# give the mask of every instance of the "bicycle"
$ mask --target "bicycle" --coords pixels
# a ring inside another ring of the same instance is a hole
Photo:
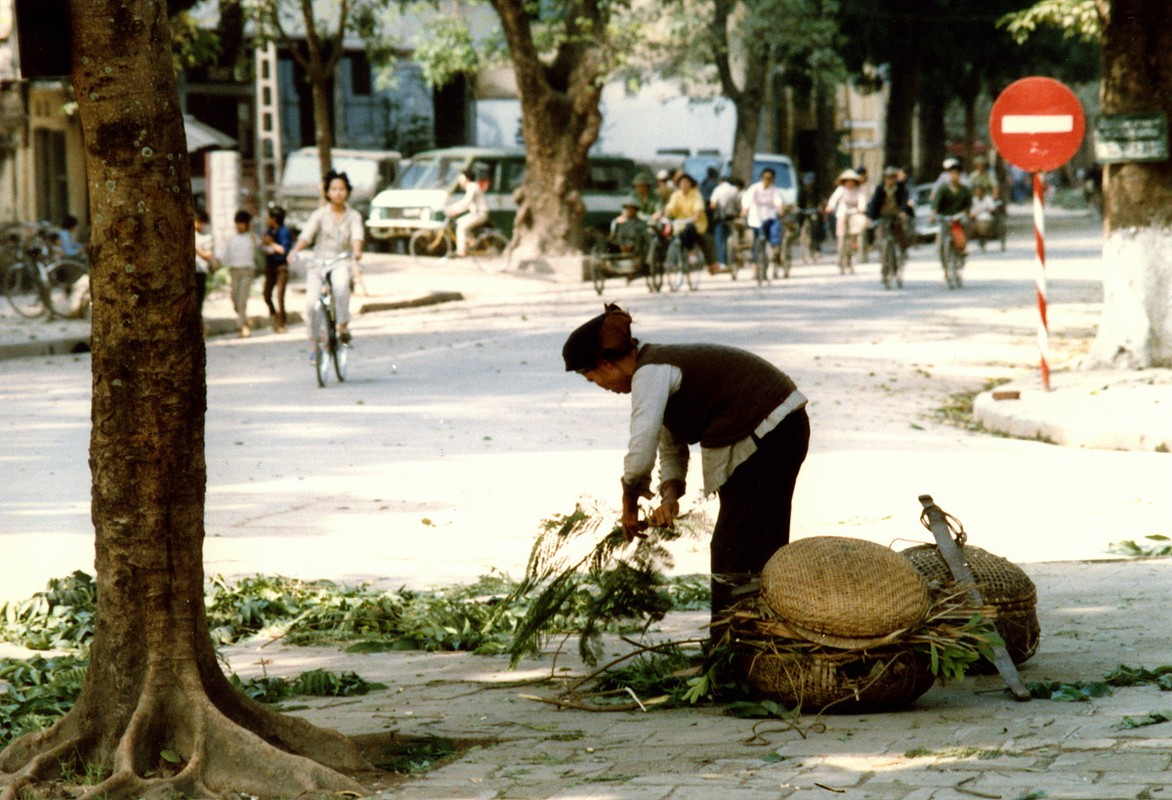
[[[861,259],[864,253],[867,219],[866,215],[861,213],[853,213],[846,220],[845,231],[838,244],[838,261],[840,274],[851,274],[855,272],[853,261],[856,249],[859,253]]]
[[[759,286],[770,285],[770,264],[774,265],[773,272],[776,277],[779,258],[778,248],[773,245],[768,236],[759,228],[753,230],[753,238],[751,254],[751,261],[754,267],[754,275]]]
[[[814,208],[799,208],[796,212],[799,222],[798,243],[801,251],[803,263],[808,264],[815,264],[819,262],[820,253],[815,239],[816,227],[819,222],[818,210]]]
[[[33,236],[24,240],[20,246],[21,258],[8,265],[3,275],[3,291],[15,311],[25,318],[37,318],[41,316],[67,318],[77,316],[89,305],[84,295],[88,287],[88,265],[73,258],[57,258],[50,261],[53,251],[47,229],[42,225]]]
[[[946,283],[949,289],[962,288],[962,273],[966,256],[967,235],[963,222],[967,215],[963,212],[944,218],[941,222],[938,238],[939,242],[939,252],[945,275]]]
[[[339,382],[346,380],[350,345],[342,340],[337,328],[336,311],[330,278],[330,273],[337,264],[353,256],[349,253],[340,253],[326,260],[313,259],[322,273],[320,294],[314,304],[309,322],[313,349],[313,365],[318,386],[324,388],[328,383],[331,367]]]
[[[408,243],[408,253],[413,256],[445,257],[456,250],[456,241],[455,218],[445,217],[443,223],[435,223],[433,227],[421,228],[412,234]],[[508,240],[490,224],[486,223],[476,231],[469,234],[466,255],[474,257],[495,257],[504,253],[508,246]]]
[[[664,263],[664,271],[671,291],[678,291],[686,280],[690,290],[699,289],[700,279],[699,269],[700,265],[698,242],[690,247],[685,247],[681,237],[691,220],[674,220],[671,222],[673,233],[672,238],[667,250]]]
[[[893,283],[899,288],[903,288],[903,272],[905,256],[901,243],[904,221],[901,216],[895,215],[881,217],[876,228],[876,236],[880,244],[881,278],[884,288],[890,289]]]

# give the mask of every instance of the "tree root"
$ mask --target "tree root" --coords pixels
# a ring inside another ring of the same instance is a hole
[[[333,731],[319,729],[298,718],[286,717],[261,707],[238,722],[228,716],[206,695],[194,695],[174,687],[172,692],[144,692],[120,736],[108,737],[110,745],[99,744],[106,739],[98,730],[81,730],[87,726],[101,727],[101,713],[77,707],[51,729],[17,741],[4,754],[3,768],[11,770],[0,800],[18,800],[29,787],[49,781],[65,782],[72,768],[82,764],[109,765],[112,774],[79,794],[82,800],[116,800],[120,798],[171,798],[177,796],[208,798],[248,795],[256,797],[294,797],[305,793],[364,792],[361,784],[321,760],[345,764],[357,771],[370,768],[354,742]],[[260,721],[262,711],[271,716],[260,728],[284,745],[296,739],[300,746],[291,753],[239,724]]]

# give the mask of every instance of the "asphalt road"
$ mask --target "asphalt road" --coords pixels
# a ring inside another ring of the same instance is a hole
[[[407,294],[459,290],[465,300],[359,317],[348,382],[317,388],[300,331],[208,340],[206,568],[210,575],[269,573],[419,587],[466,579],[497,569],[519,575],[538,524],[587,496],[615,508],[626,433],[626,400],[600,391],[562,369],[559,350],[568,331],[602,308],[591,286],[574,281],[483,270],[470,263],[427,264],[403,257],[371,256],[366,271],[372,285]],[[796,266],[793,277],[768,287],[706,275],[699,291],[650,295],[641,283],[608,282],[605,297],[631,309],[640,339],[663,342],[714,341],[752,349],[788,371],[811,400],[812,448],[795,496],[794,536],[851,535],[883,542],[931,539],[919,524],[918,494],[927,493],[964,522],[973,543],[1019,562],[1106,558],[1110,542],[1172,532],[1165,502],[1172,466],[1165,454],[1078,450],[972,432],[949,422],[947,409],[993,382],[1027,374],[1037,365],[1033,238],[1020,218],[1007,252],[972,253],[961,291],[947,291],[929,248],[914,250],[904,290],[884,291],[873,262],[844,277],[829,263]],[[92,526],[89,516],[89,357],[85,354],[0,361],[3,493],[0,497],[0,600],[26,597],[53,577],[92,567]],[[1052,368],[1067,370],[1090,343],[1101,302],[1098,225],[1086,218],[1053,220],[1047,243]],[[706,571],[705,542],[685,542],[676,555],[680,572]]]

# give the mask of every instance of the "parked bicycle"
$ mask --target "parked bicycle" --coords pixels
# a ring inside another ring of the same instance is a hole
[[[408,245],[408,252],[414,256],[444,257],[456,251],[455,218],[445,216],[443,224],[437,223],[435,227],[421,228],[411,235]],[[470,257],[495,257],[504,253],[508,246],[508,240],[491,225],[487,223],[469,235],[466,252]]]
[[[88,265],[82,261],[70,258],[54,258],[53,238],[54,232],[51,228],[41,224],[32,234],[19,238],[19,246],[7,248],[17,259],[5,267],[2,280],[4,293],[15,311],[26,318],[37,318],[42,316],[67,318],[83,313],[88,306]]]
[[[330,273],[339,263],[353,256],[349,253],[341,253],[326,260],[308,259],[307,268],[322,270],[321,290],[312,310],[309,322],[312,342],[313,364],[318,385],[323,388],[327,385],[331,368],[340,383],[346,380],[350,345],[342,340],[337,327],[335,300],[331,286]]]
[[[893,284],[899,288],[903,288],[903,271],[906,256],[901,243],[905,235],[906,220],[901,215],[888,215],[880,218],[876,225],[876,239],[880,244],[881,278],[884,288],[890,289]]]
[[[962,272],[965,262],[967,246],[967,233],[965,228],[964,221],[968,216],[964,212],[941,219],[939,238],[939,252],[948,288],[953,289],[962,287]]]

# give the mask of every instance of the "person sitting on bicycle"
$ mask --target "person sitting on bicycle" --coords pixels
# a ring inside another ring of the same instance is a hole
[[[364,226],[361,214],[347,205],[352,189],[347,173],[331,170],[323,177],[323,189],[327,203],[313,211],[288,256],[289,263],[295,263],[300,251],[313,245],[315,258],[324,261],[343,253],[352,253],[352,259],[343,260],[330,268],[329,277],[334,300],[339,337],[344,344],[352,340],[348,327],[350,319],[349,301],[351,292],[352,266],[357,270],[364,246]],[[306,309],[307,333],[312,342],[313,332],[307,322],[312,319],[314,305],[320,296],[323,277],[322,269],[310,268],[306,276]]]
[[[837,187],[831,195],[825,208],[825,212],[834,216],[836,221],[836,234],[840,264],[844,263],[844,253],[851,243],[848,233],[848,219],[855,214],[866,214],[866,196],[862,188],[862,178],[854,169],[847,169],[837,177]]]
[[[653,179],[645,173],[638,173],[632,183],[634,192],[633,196],[638,202],[638,214],[645,223],[650,224],[662,214],[663,202],[653,188]]]
[[[960,223],[964,226],[971,211],[972,203],[972,193],[968,186],[964,185],[961,180],[963,169],[961,162],[954,158],[945,162],[948,173],[948,181],[938,189],[932,200],[930,219],[933,223],[940,219],[940,232],[938,238],[938,249],[942,265],[947,270],[947,248],[952,240],[950,226],[952,217],[959,214],[964,216]]]
[[[466,256],[469,235],[488,221],[488,205],[483,191],[472,170],[463,170],[457,178],[457,186],[464,191],[464,196],[458,201],[445,209],[445,214],[450,218],[455,218],[456,238],[456,251],[453,257],[462,258]]]
[[[776,249],[781,245],[781,215],[785,207],[784,197],[780,189],[774,184],[775,174],[774,170],[767,168],[761,172],[759,180],[748,187],[741,196],[741,215],[746,218],[746,223],[753,232],[753,253],[757,254],[759,248],[765,240]]]
[[[882,183],[875,188],[867,205],[866,214],[873,223],[878,223],[882,220],[887,220],[882,229],[885,235],[889,233],[895,235],[897,243],[901,242],[903,228],[914,213],[909,203],[909,193],[905,184],[899,182],[900,168],[893,166],[889,166],[884,169]],[[882,249],[882,243],[878,244]]]
[[[733,233],[732,221],[740,217],[743,182],[726,174],[721,179],[709,198],[709,206],[713,222],[713,232],[719,265],[723,270],[727,265],[724,260],[728,255],[727,243]]]
[[[640,201],[638,197],[633,196],[626,199],[623,204],[623,211],[612,222],[610,228],[610,241],[624,254],[634,253],[647,254],[649,246],[649,231],[647,222],[639,214]]]
[[[664,214],[669,220],[685,222],[683,231],[678,235],[686,253],[696,246],[699,246],[706,260],[709,272],[713,274],[719,271],[706,235],[708,224],[705,202],[693,177],[683,172],[677,179],[679,188],[674,191],[664,209]]]

